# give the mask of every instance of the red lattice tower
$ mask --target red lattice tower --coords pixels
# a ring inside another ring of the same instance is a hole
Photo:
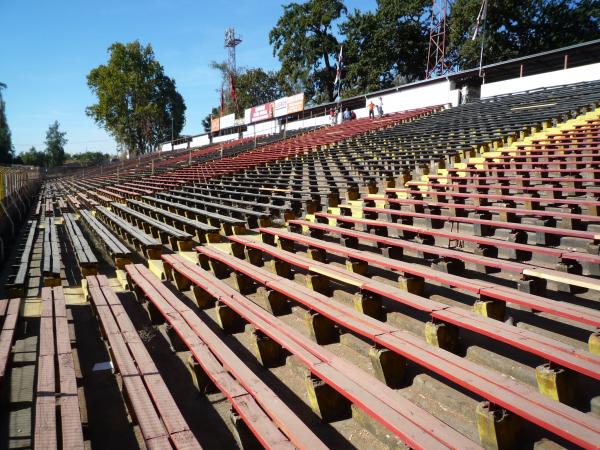
[[[224,45],[228,50],[227,72],[223,75],[227,78],[223,80],[223,85],[225,88],[225,98],[233,102],[235,106],[236,112],[239,112],[236,90],[236,79],[237,75],[236,56],[236,48],[242,41],[241,37],[237,35],[234,28],[232,27],[225,30],[225,38]]]
[[[438,76],[448,74],[450,68],[445,56],[446,46],[447,19],[450,5],[450,0],[433,0],[430,30],[430,34],[427,63],[425,78],[428,79],[434,76]]]

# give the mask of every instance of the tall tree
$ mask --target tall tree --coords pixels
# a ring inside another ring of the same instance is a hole
[[[488,64],[545,51],[594,39],[600,38],[600,13],[597,0],[495,0],[489,2],[484,39],[484,64]],[[450,15],[450,32],[449,47],[454,63],[463,69],[476,67],[479,62],[482,33],[472,40],[475,22],[479,12],[481,0],[456,0],[452,7]]]
[[[115,43],[109,47],[109,62],[105,65],[101,65],[91,71],[87,77],[88,86],[98,96],[98,103],[88,107],[85,112],[108,132],[133,155],[151,151],[161,142],[170,140],[173,132],[174,137],[178,137],[185,123],[185,104],[181,95],[177,92],[174,80],[164,74],[164,69],[156,59],[151,45],[142,46],[138,40],[127,44]]]
[[[306,97],[316,103],[323,101],[334,101],[333,83],[335,78],[336,68],[335,56],[339,51],[339,44],[333,29],[334,23],[347,11],[342,0],[309,0],[304,3],[291,3],[283,6],[284,12],[269,35],[270,43],[273,47],[273,54],[277,56],[281,62],[281,72],[283,76],[303,84]]]
[[[12,144],[11,133],[7,121],[5,111],[5,103],[2,96],[2,89],[6,88],[6,84],[0,83],[0,163],[7,164],[11,163],[13,159],[14,155],[14,149]]]
[[[67,144],[66,133],[59,130],[60,125],[58,121],[56,121],[50,125],[48,130],[46,133],[46,138],[45,142],[46,146],[45,153],[46,161],[49,167],[54,167],[62,165],[66,158],[64,147]]]
[[[356,95],[416,80],[422,77],[424,72],[424,63],[427,53],[429,20],[431,4],[430,0],[411,0],[400,2],[393,0],[378,0],[376,11],[363,13],[357,9],[340,24],[340,31],[344,38],[344,59],[345,65],[343,91],[345,95]]]
[[[36,150],[35,146],[33,146],[27,151],[22,153],[18,156],[21,158],[22,164],[26,165],[39,166],[46,166],[46,155],[44,152]]]
[[[85,151],[87,152],[73,154],[67,159],[73,160],[85,166],[98,165],[110,161],[110,155],[106,153],[89,151]]]

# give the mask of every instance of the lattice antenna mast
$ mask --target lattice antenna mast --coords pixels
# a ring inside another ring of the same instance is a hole
[[[231,100],[235,104],[236,112],[239,112],[236,90],[236,79],[237,75],[236,56],[236,48],[242,41],[241,37],[236,34],[234,27],[229,27],[225,32],[225,38],[224,45],[228,50],[228,58],[227,62],[228,68],[227,72],[224,76],[228,78],[224,80],[224,86],[226,86],[226,92],[225,96],[228,101]]]
[[[446,58],[446,42],[447,20],[449,9],[449,0],[433,0],[430,30],[430,34],[427,63],[425,74],[426,79],[447,74],[450,68]]]

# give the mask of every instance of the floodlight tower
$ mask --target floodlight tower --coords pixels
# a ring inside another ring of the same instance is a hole
[[[228,79],[224,80],[224,85],[226,86],[227,98],[232,100],[234,102],[237,112],[238,106],[235,83],[236,83],[237,70],[236,63],[236,48],[242,41],[241,37],[235,33],[235,27],[228,27],[225,32],[225,38],[224,45],[228,50],[228,62],[227,60],[228,69],[225,75]]]
[[[445,53],[446,49],[446,42],[447,20],[450,4],[450,0],[433,0],[431,16],[430,35],[428,52],[427,65],[424,78],[428,79],[434,76],[439,76],[447,74],[450,69]]]

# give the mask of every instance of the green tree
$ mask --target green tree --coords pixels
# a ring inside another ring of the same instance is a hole
[[[282,97],[293,94],[292,87],[288,85],[285,79],[281,73],[276,71],[265,71],[260,68],[252,68],[244,71],[237,79],[237,91],[238,103],[241,111],[250,107],[270,102]]]
[[[91,71],[87,77],[88,87],[98,96],[98,103],[88,107],[85,112],[108,132],[133,155],[151,151],[161,142],[170,140],[173,131],[174,137],[178,137],[185,123],[185,104],[181,95],[177,92],[174,80],[164,74],[164,69],[156,59],[150,44],[143,46],[136,41],[127,44],[115,43],[109,47],[109,62],[105,65],[101,65]]]
[[[2,96],[2,89],[6,88],[6,84],[0,83],[0,163],[7,164],[11,163],[14,156],[14,149],[12,144],[11,133],[7,121],[5,113],[5,103]]]
[[[393,0],[378,0],[376,11],[363,13],[357,10],[348,15],[347,19],[340,24],[340,31],[344,38],[344,75],[342,85],[344,96],[356,95],[416,80],[424,76],[424,62],[427,56],[428,33],[431,2],[427,0],[411,0],[400,2]]]
[[[46,146],[45,152],[46,162],[49,167],[54,167],[62,165],[66,158],[64,147],[67,144],[66,133],[59,130],[59,122],[57,121],[50,125],[48,130],[46,133],[46,138],[45,142]]]
[[[334,34],[333,25],[346,12],[346,8],[341,0],[309,0],[304,3],[291,3],[283,6],[283,14],[269,34],[270,43],[273,47],[273,54],[277,56],[281,62],[281,71],[282,75],[303,85],[307,99],[316,103],[334,100],[334,91],[333,84],[336,72],[336,55],[339,51],[339,43]]]
[[[40,166],[46,166],[46,155],[44,152],[36,150],[35,146],[32,146],[28,151],[22,152],[19,156],[21,160],[23,165]]]
[[[489,64],[517,57],[528,55],[590,40],[600,38],[600,12],[597,0],[495,0],[489,2],[484,40],[484,64]],[[456,0],[452,7],[450,15],[450,25],[449,48],[454,64],[464,69],[476,67],[479,63],[482,33],[472,40],[475,23],[481,4],[481,0]]]
[[[89,151],[81,153],[73,154],[69,159],[77,162],[84,166],[97,165],[110,161],[110,155],[106,153]]]

